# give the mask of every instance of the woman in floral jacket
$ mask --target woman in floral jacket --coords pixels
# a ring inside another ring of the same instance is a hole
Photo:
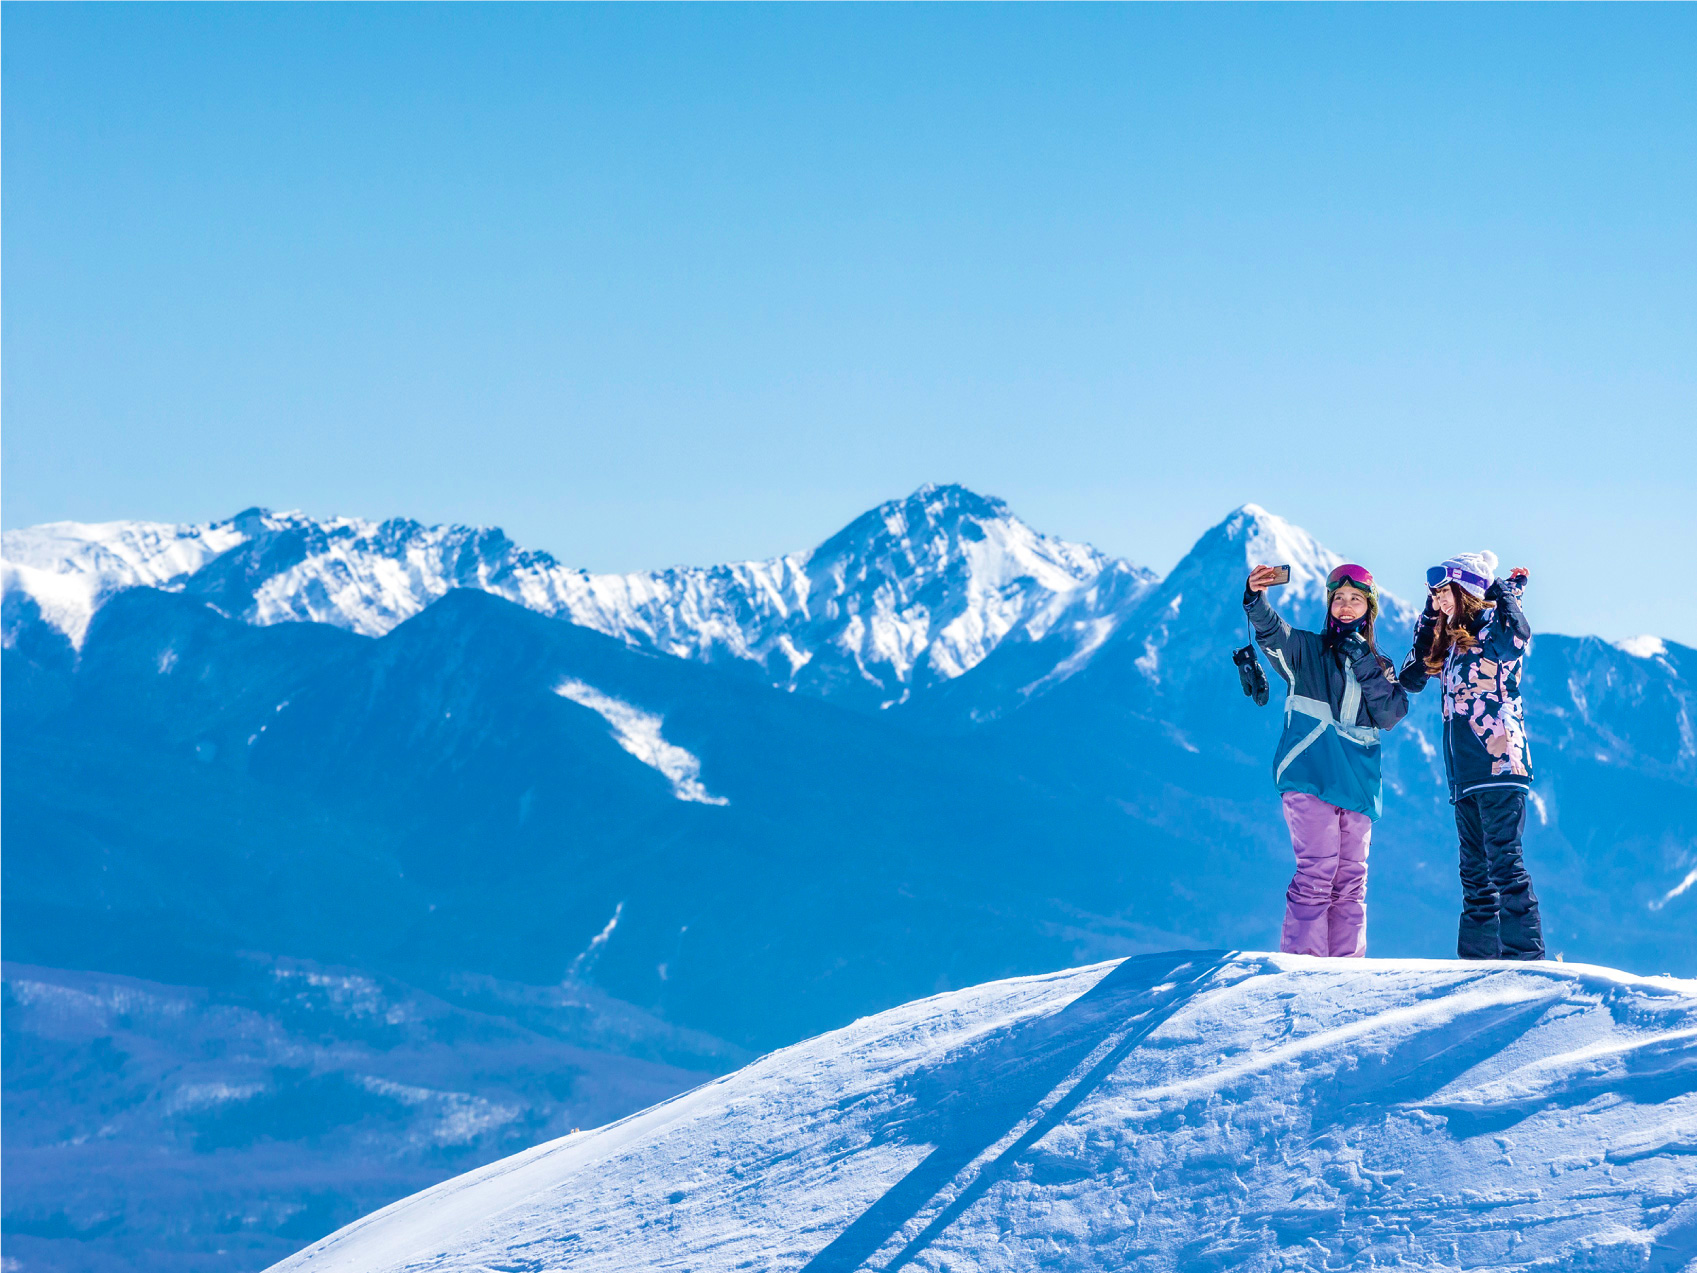
[[[1459,835],[1463,907],[1458,929],[1458,953],[1462,958],[1536,960],[1545,956],[1538,903],[1523,859],[1522,844],[1528,793],[1533,776],[1519,685],[1531,631],[1519,604],[1529,574],[1518,568],[1504,580],[1495,579],[1496,556],[1486,552],[1456,555],[1428,572],[1429,600],[1416,628],[1414,647],[1398,678],[1406,690],[1418,693],[1433,675],[1441,682],[1445,766]]]

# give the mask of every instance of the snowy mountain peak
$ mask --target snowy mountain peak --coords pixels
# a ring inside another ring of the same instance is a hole
[[[810,566],[823,567],[848,557],[865,566],[886,567],[923,576],[964,565],[982,572],[998,586],[1029,574],[1052,591],[1065,591],[1093,578],[1111,559],[1094,548],[1039,533],[1015,516],[1003,501],[978,494],[960,486],[927,484],[905,499],[887,501],[859,517],[807,556]]]
[[[1305,530],[1255,504],[1245,504],[1203,536],[1198,549],[1217,533],[1224,544],[1232,546],[1219,554],[1235,568],[1241,564],[1245,571],[1254,564],[1291,565],[1291,578],[1286,595],[1309,595],[1322,591],[1329,573],[1346,559],[1323,545]]]
[[[1302,610],[1319,607],[1324,601],[1326,580],[1333,569],[1349,559],[1327,547],[1306,530],[1254,503],[1243,505],[1205,533],[1169,579],[1169,583],[1184,576],[1201,575],[1224,582],[1228,578],[1243,578],[1255,564],[1290,565],[1291,582],[1274,590],[1279,604]],[[1418,610],[1380,584],[1379,588],[1383,614],[1399,624],[1411,625]]]
[[[1169,692],[1187,682],[1182,665],[1243,628],[1236,600],[1248,568],[1258,562],[1291,565],[1292,581],[1275,592],[1275,605],[1303,627],[1322,621],[1325,576],[1344,559],[1292,522],[1248,502],[1208,529],[1167,578],[1091,547],[1034,530],[999,499],[956,484],[928,484],[865,512],[811,551],[754,561],[626,574],[593,574],[517,546],[500,529],[307,515],[253,508],[211,525],[58,523],[5,533],[0,574],[6,596],[5,639],[14,644],[21,625],[40,619],[80,646],[93,611],[118,590],[140,585],[183,591],[251,624],[315,621],[380,636],[455,588],[474,588],[620,639],[633,647],[713,664],[752,667],[773,686],[875,710],[905,702],[916,692],[959,677],[1005,645],[1016,647],[1002,664],[1020,702],[1069,678],[1113,641],[1130,640],[1143,677]],[[1416,609],[1381,588],[1387,649],[1413,624]],[[1651,651],[1647,639],[1621,648]]]
[[[1036,641],[1112,567],[1147,587],[1155,575],[1084,545],[1041,534],[1012,514],[1004,502],[955,485],[925,485],[905,500],[888,501],[861,516],[806,557],[813,614],[844,623],[841,648],[852,653],[862,677],[895,693],[931,681],[951,679],[977,664],[1009,635]]]
[[[1168,700],[1161,710],[1170,721],[1190,711],[1210,712],[1208,692],[1194,693],[1198,685],[1218,688],[1220,653],[1249,639],[1241,601],[1246,577],[1254,564],[1290,565],[1291,582],[1268,591],[1272,604],[1295,626],[1315,630],[1324,622],[1327,575],[1345,559],[1299,527],[1255,504],[1245,504],[1206,531],[1173,570],[1145,595],[1115,636],[1115,645],[1135,666],[1139,686]],[[1417,617],[1414,608],[1380,587],[1381,616],[1376,637],[1381,651],[1398,650]]]

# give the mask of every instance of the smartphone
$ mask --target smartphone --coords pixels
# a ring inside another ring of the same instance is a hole
[[[1291,570],[1289,565],[1273,566],[1274,574],[1267,586],[1277,586],[1289,583]]]

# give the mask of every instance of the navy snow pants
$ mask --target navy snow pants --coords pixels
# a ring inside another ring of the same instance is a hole
[[[1464,959],[1540,960],[1545,954],[1538,903],[1523,861],[1521,841],[1526,817],[1527,793],[1518,787],[1490,787],[1460,797],[1454,807],[1460,843],[1460,873],[1464,899],[1458,934],[1458,955]]]

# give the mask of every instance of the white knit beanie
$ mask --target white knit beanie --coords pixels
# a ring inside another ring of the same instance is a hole
[[[1476,553],[1466,553],[1458,554],[1444,561],[1442,567],[1449,579],[1477,599],[1482,599],[1494,580],[1498,559],[1494,553],[1486,550]]]

